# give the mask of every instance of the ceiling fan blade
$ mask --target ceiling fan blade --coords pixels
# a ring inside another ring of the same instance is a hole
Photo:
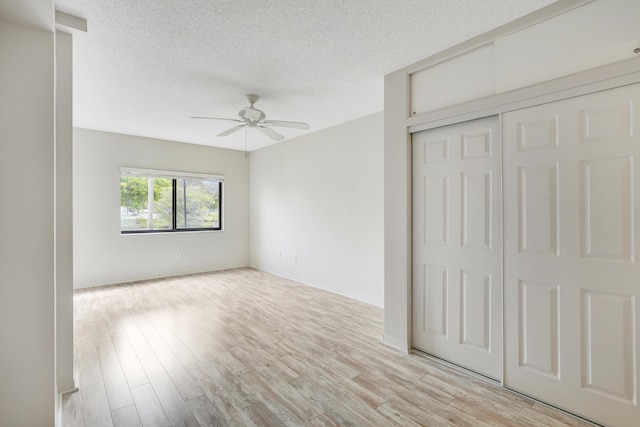
[[[262,126],[258,125],[260,126],[256,126],[256,129],[260,131],[274,140],[279,141],[284,139],[284,136],[280,134],[272,129],[266,126]]]
[[[279,127],[295,128],[298,129],[309,130],[310,127],[308,123],[300,122],[287,121],[273,120],[266,120],[265,123],[271,125]]]
[[[189,118],[196,119],[204,119],[217,120],[232,121],[236,122],[245,123],[241,120],[237,119],[226,118],[208,117],[192,116]]]
[[[229,129],[218,134],[217,136],[220,137],[229,135],[237,131],[246,126],[247,125],[243,123],[243,124],[235,126]]]

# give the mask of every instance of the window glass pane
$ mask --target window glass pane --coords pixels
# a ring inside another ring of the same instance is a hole
[[[214,180],[198,179],[178,179],[176,182],[177,191],[176,200],[176,229],[220,228],[220,183]]]
[[[122,231],[147,230],[161,230],[172,229],[172,180],[164,178],[121,176],[120,180],[121,194],[121,201],[120,214]]]

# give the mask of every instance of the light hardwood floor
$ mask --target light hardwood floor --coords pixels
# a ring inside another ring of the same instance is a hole
[[[63,399],[63,426],[320,426],[584,426],[589,425],[494,385],[416,355],[405,355],[381,345],[383,311],[379,308],[248,268],[76,291],[74,298],[75,326],[75,365],[80,391]]]

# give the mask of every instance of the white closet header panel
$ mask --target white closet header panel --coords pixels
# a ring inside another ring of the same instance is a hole
[[[493,95],[495,91],[494,76],[494,48],[493,43],[414,73],[410,75],[411,95],[411,115],[417,115],[442,108]]]
[[[640,16],[640,1],[622,0],[598,0],[495,41],[495,70],[496,94],[528,86],[589,69],[638,56],[633,50],[640,47],[640,28],[637,21]]]

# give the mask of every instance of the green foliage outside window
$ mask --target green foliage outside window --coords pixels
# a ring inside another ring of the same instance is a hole
[[[219,186],[217,181],[198,180],[188,179],[177,180],[176,217],[177,222],[176,227],[180,229],[197,228],[217,228],[219,223]]]
[[[174,179],[121,175],[120,181],[121,209],[121,232],[186,230],[201,229],[221,229],[220,222],[220,194],[221,184],[218,180],[196,179]],[[174,186],[175,188],[175,203],[174,200]]]

